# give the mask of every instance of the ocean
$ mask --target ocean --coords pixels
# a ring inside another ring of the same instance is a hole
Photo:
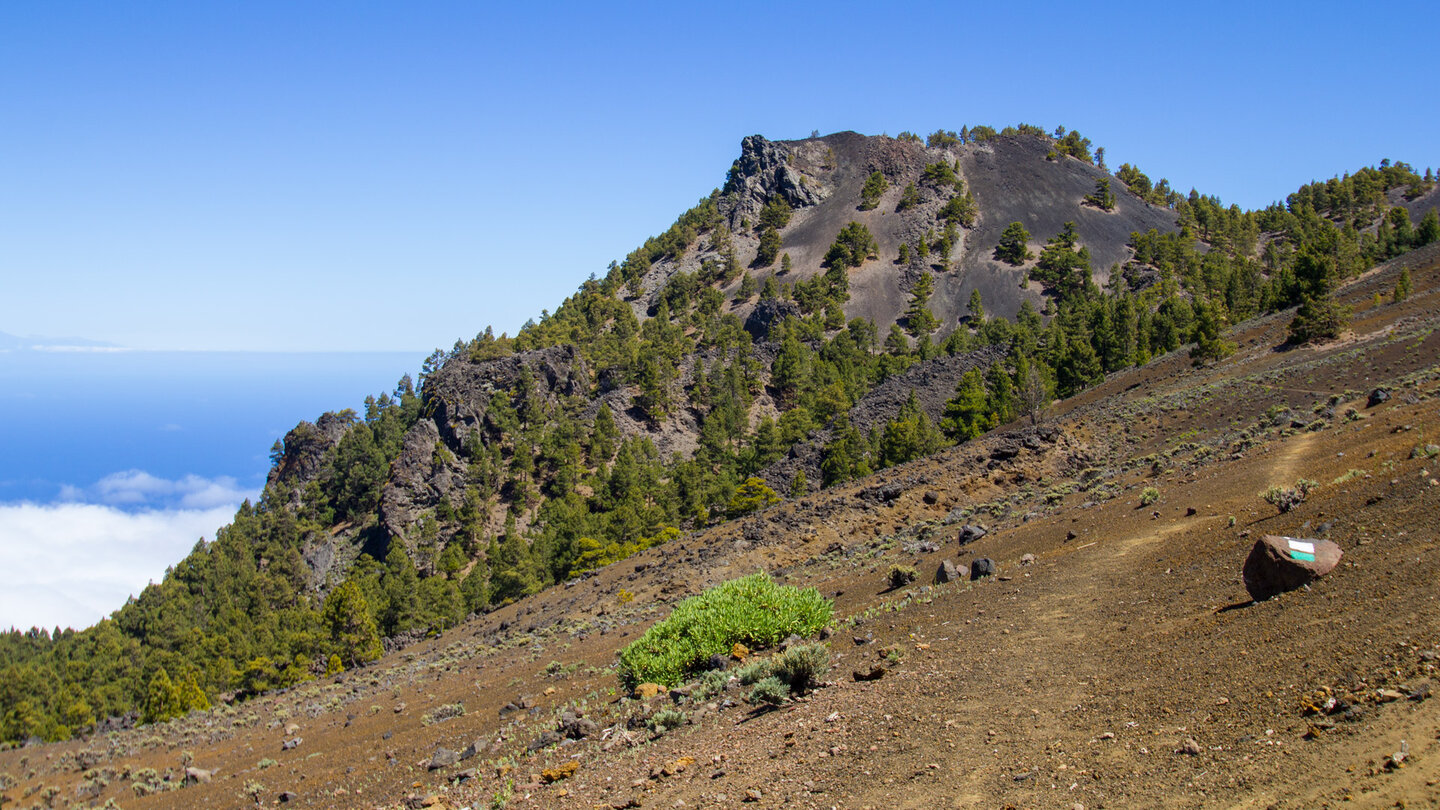
[[[272,444],[302,420],[314,420],[326,410],[362,410],[366,395],[392,392],[404,373],[417,377],[425,352],[353,353],[290,353],[0,350],[0,628],[84,628],[112,613],[186,555],[199,539],[212,539],[245,498],[256,498],[264,485]]]
[[[47,502],[60,498],[66,487],[83,489],[114,473],[138,469],[158,478],[176,479],[189,475],[210,479],[227,477],[254,491],[263,486],[271,445],[301,420],[313,420],[325,411],[352,408],[362,412],[365,395],[392,391],[403,374],[417,375],[426,352],[346,353],[153,352],[149,351],[19,351],[0,354],[0,502]]]

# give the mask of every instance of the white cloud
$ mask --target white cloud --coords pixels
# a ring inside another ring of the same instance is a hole
[[[82,488],[62,484],[60,501],[95,503],[125,508],[176,509],[208,509],[219,505],[236,504],[248,497],[253,498],[257,493],[241,488],[233,477],[222,476],[211,479],[191,474],[178,479],[161,479],[137,468],[107,475],[91,487]]]
[[[152,581],[160,581],[167,567],[180,561],[201,537],[213,538],[216,529],[230,522],[244,494],[222,502],[222,494],[237,495],[225,485],[192,476],[175,483],[134,471],[108,477],[105,491],[122,500],[134,496],[144,498],[154,491],[179,492],[179,500],[192,502],[184,508],[127,512],[109,505],[70,503],[49,505],[0,503],[0,568],[5,586],[0,589],[0,628],[63,627],[85,628],[108,615]]]

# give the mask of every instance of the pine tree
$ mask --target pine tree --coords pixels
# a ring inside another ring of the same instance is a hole
[[[1412,292],[1412,281],[1408,267],[1402,267],[1401,273],[1397,281],[1392,296],[1393,303],[1399,303],[1404,301]]]
[[[141,719],[144,724],[162,722],[185,714],[184,702],[180,693],[173,683],[165,668],[161,667],[148,683],[145,700],[142,706]]]
[[[887,423],[881,435],[879,449],[879,462],[882,467],[891,466],[925,456],[941,448],[945,443],[943,437],[921,408],[913,388],[906,402],[902,406],[896,418]]]
[[[365,597],[353,579],[348,579],[332,591],[325,600],[322,616],[322,623],[326,628],[341,660],[351,667],[380,658],[383,652],[377,626]]]
[[[1004,229],[994,253],[996,259],[1018,267],[1029,261],[1033,256],[1028,247],[1028,242],[1031,237],[1023,224],[1018,222],[1013,222]]]
[[[985,320],[985,312],[980,291],[977,288],[971,291],[967,307],[971,325],[976,328],[984,324]]]
[[[778,230],[772,226],[762,230],[756,256],[752,266],[759,267],[769,267],[773,265],[782,245],[782,240]]]
[[[940,324],[928,308],[928,302],[934,291],[934,281],[931,273],[923,272],[915,284],[904,316],[906,323],[906,330],[910,335],[918,337],[932,333]]]
[[[515,528],[512,515],[507,521],[504,534],[498,546],[497,555],[491,563],[491,603],[499,605],[507,604],[539,590],[541,586],[538,574],[538,568],[529,545]]]
[[[869,175],[862,189],[859,210],[866,211],[874,209],[888,187],[888,183],[882,172],[877,170]]]
[[[972,368],[963,375],[956,388],[956,395],[945,403],[940,429],[954,442],[964,442],[979,436],[994,426],[990,421],[985,381],[978,368]]]
[[[1109,178],[1101,177],[1096,180],[1094,191],[1084,198],[1084,202],[1106,211],[1112,211],[1115,206],[1115,197],[1110,187]]]
[[[385,571],[381,584],[386,603],[380,614],[381,623],[386,635],[397,635],[413,628],[419,623],[420,609],[418,597],[419,576],[400,539],[392,538],[385,562]]]

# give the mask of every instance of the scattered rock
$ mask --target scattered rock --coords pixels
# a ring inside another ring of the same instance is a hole
[[[970,570],[970,580],[975,581],[987,577],[993,576],[999,571],[993,560],[989,558],[979,558],[971,563]]]
[[[759,802],[763,796],[760,790],[751,788],[753,789],[747,789],[745,798],[742,800],[745,802]]]
[[[579,763],[574,760],[569,760],[563,764],[552,768],[544,769],[541,773],[541,781],[545,784],[552,784],[568,778],[574,774],[579,768]]]
[[[962,527],[959,531],[958,536],[958,543],[963,546],[978,540],[983,537],[988,533],[986,529],[978,525],[971,524]]]
[[[928,505],[932,505],[937,504],[940,497],[938,493],[934,491],[926,491],[922,497],[923,502]]]
[[[1377,387],[1370,392],[1367,401],[1367,407],[1373,408],[1388,401],[1392,397],[1388,389],[1381,387]]]
[[[1195,516],[1199,511],[1194,507],[1187,507],[1186,512],[1187,517]]]
[[[458,752],[442,747],[438,747],[435,751],[430,761],[427,766],[427,770],[433,771],[454,765],[460,761],[460,756]]]
[[[854,681],[859,682],[865,682],[878,680],[886,674],[887,669],[879,664],[873,664],[867,671],[855,670],[852,674]]]
[[[653,766],[650,775],[650,779],[657,779],[671,777],[686,770],[690,766],[696,763],[695,758],[690,756],[683,756],[662,765]]]
[[[596,735],[600,730],[598,724],[593,720],[567,711],[562,714],[557,731],[564,736],[571,739],[580,740]]]
[[[732,647],[731,654],[731,658],[738,662],[743,662],[749,658],[751,654],[751,650],[743,644],[736,642]]]
[[[723,671],[729,668],[730,662],[729,657],[719,653],[711,655],[708,661],[708,669],[714,671]]]
[[[1266,534],[1256,542],[1244,564],[1242,574],[1246,589],[1255,601],[1267,599],[1280,593],[1304,586],[1325,575],[1337,565],[1342,555],[1340,547],[1331,540],[1300,539]]]
[[[961,580],[960,572],[954,563],[950,560],[946,559],[940,563],[934,578],[936,583],[947,583]]]
[[[184,773],[184,782],[187,784],[209,784],[212,780],[215,773],[211,770],[202,769],[193,767],[186,767]]]
[[[300,730],[300,728],[298,724],[292,722],[285,726],[284,734],[288,736],[296,736]]]
[[[1403,699],[1407,696],[1403,693],[1394,689],[1384,688],[1375,690],[1376,699],[1382,703],[1389,703]]]
[[[634,688],[634,696],[641,699],[648,699],[657,695],[664,691],[664,687],[658,684],[648,682],[639,684]]]
[[[1023,566],[1033,565],[1036,561],[1036,556],[1032,553],[1025,553],[1020,559],[1020,564]]]
[[[558,732],[551,730],[547,730],[543,732],[527,746],[527,750],[531,752],[538,751],[560,742],[563,738]]]
[[[1202,753],[1202,749],[1198,742],[1192,738],[1185,738],[1181,743],[1177,753],[1192,756],[1197,756]]]
[[[303,740],[299,736],[291,739],[285,740],[282,743],[282,750],[291,750],[299,747]]]
[[[282,791],[278,796],[278,801],[283,804],[299,799],[299,794],[286,790],[288,791]]]
[[[483,752],[487,746],[487,741],[483,738],[476,738],[464,749],[460,753],[459,760],[467,760],[476,756]]]

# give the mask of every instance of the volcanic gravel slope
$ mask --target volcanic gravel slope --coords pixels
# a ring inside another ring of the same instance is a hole
[[[528,599],[357,671],[166,724],[0,753],[4,806],[238,807],[280,803],[308,807],[1008,807],[1440,807],[1440,700],[1430,697],[1440,656],[1440,457],[1426,457],[1440,436],[1440,249],[1431,247],[1372,271],[1340,292],[1356,310],[1351,334],[1321,347],[1284,348],[1285,313],[1235,329],[1236,355],[1203,369],[1177,353],[1057,406],[1037,430],[1020,424],[943,453],[692,535]],[[641,701],[618,692],[613,654],[679,600],[712,584],[761,569],[790,584],[813,585],[837,601],[829,684],[780,709],[758,710],[736,688],[706,701],[678,704],[686,724],[658,736],[643,721],[673,703],[667,694]],[[1262,603],[1250,603],[1238,574],[1251,545],[1264,533],[1333,539],[1345,552],[1340,566],[1315,584]],[[585,740],[526,750],[568,710],[594,720],[597,731]],[[997,578],[931,585],[942,559],[964,566],[980,556],[996,561]],[[1320,483],[1304,504],[1281,514],[1259,494],[1304,478]],[[1399,305],[1388,299],[1402,263],[1410,268],[1418,292]],[[915,566],[922,576],[908,587],[889,591],[885,573],[894,564]],[[475,742],[477,754],[429,771],[437,747],[459,752]],[[176,789],[186,763],[215,772],[208,782]],[[984,538],[960,548],[956,533],[967,523],[986,527]],[[880,662],[888,671],[878,680],[858,682],[851,675]],[[1367,394],[1383,385],[1391,398],[1371,407]],[[1147,487],[1159,500],[1141,507]]]

